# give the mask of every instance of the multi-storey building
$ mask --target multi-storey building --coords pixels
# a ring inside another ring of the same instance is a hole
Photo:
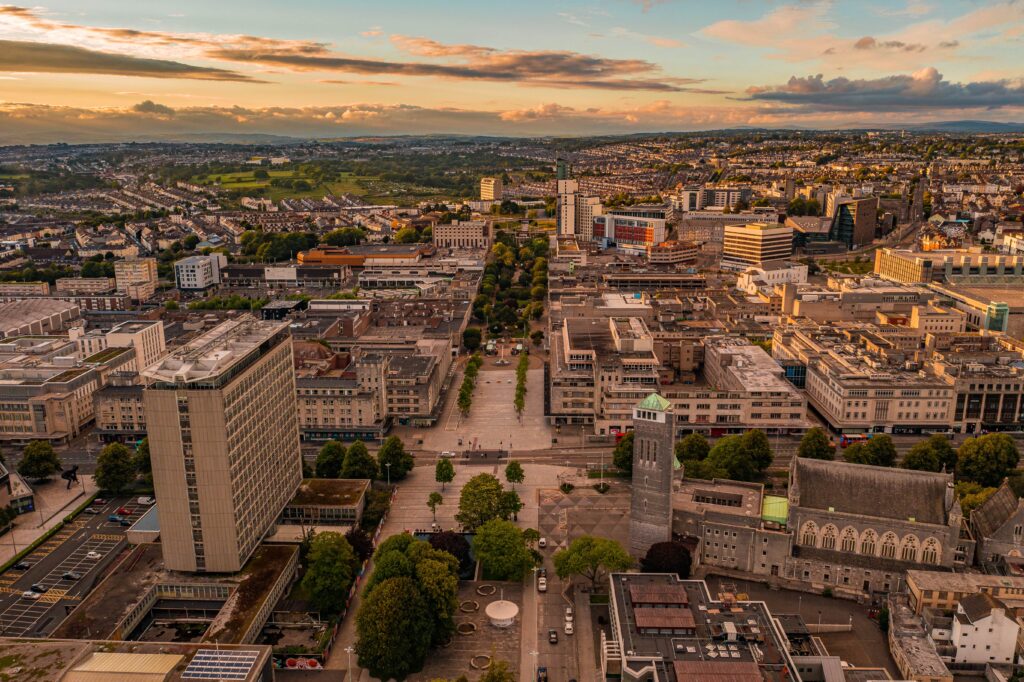
[[[748,223],[740,225],[726,225],[724,229],[724,238],[722,256],[722,268],[743,269],[752,266],[761,266],[768,262],[791,258],[793,251],[793,229],[787,225],[775,223]]]
[[[592,217],[591,232],[592,237],[606,247],[615,246],[622,249],[646,252],[650,248],[665,241],[666,233],[665,220],[657,218],[633,217],[608,214]]]
[[[50,286],[48,282],[44,281],[36,282],[0,282],[0,296],[7,297],[36,296],[49,296],[50,292]]]
[[[185,258],[174,263],[175,283],[176,287],[181,290],[200,291],[208,289],[219,284],[221,279],[220,274],[221,269],[227,265],[227,260],[223,253],[213,253],[208,255],[198,255]]]
[[[116,279],[109,277],[84,278],[80,277],[69,277],[56,280],[55,287],[56,293],[60,294],[78,296],[85,296],[110,293],[116,291]]]
[[[485,177],[481,178],[480,189],[480,197],[481,201],[502,201],[504,192],[503,189],[503,182],[501,177]]]
[[[81,311],[78,305],[55,299],[40,298],[15,300],[8,302],[0,302],[0,339],[28,335],[41,335],[59,333],[76,323],[81,317]]]
[[[432,237],[436,248],[473,249],[489,249],[491,241],[491,233],[490,226],[487,221],[462,221],[456,220],[449,224],[438,224],[433,227]]]
[[[984,253],[980,249],[920,252],[902,249],[882,248],[875,252],[874,272],[881,277],[894,281],[909,284],[951,281],[954,277],[970,277],[976,283],[986,280],[1005,283],[1024,282],[1024,256],[989,253]]]
[[[296,491],[302,479],[302,470],[292,345],[287,322],[261,321],[247,314],[220,325],[178,349],[144,371],[144,399],[155,490],[160,501],[161,541],[165,565],[170,569],[197,572],[232,572],[240,570]]]
[[[155,293],[158,280],[157,262],[155,258],[131,258],[123,260],[119,260],[114,263],[116,286],[117,292],[127,295],[134,300],[143,301],[149,299]]]
[[[648,262],[652,265],[682,265],[695,263],[699,253],[699,248],[695,243],[672,240],[650,245],[647,249]]]
[[[829,235],[829,240],[843,243],[851,250],[860,246],[869,244],[874,240],[877,218],[877,212],[878,202],[876,197],[858,199],[844,199],[837,202],[834,211],[829,213],[832,219]]]
[[[108,385],[94,393],[95,432],[103,442],[137,442],[146,436],[147,432],[144,403],[144,388],[138,381],[138,374],[134,372],[125,372],[112,375]]]

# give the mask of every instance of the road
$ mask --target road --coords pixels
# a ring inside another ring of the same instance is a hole
[[[134,498],[116,498],[103,505],[94,505],[97,514],[83,513],[22,560],[30,566],[25,570],[9,569],[0,575],[0,636],[45,636],[54,630],[102,578],[106,571],[126,547],[125,528],[107,518],[123,507],[131,512],[130,517],[135,520],[145,508],[137,504]],[[21,596],[35,584],[49,588],[37,600]],[[68,571],[82,576],[77,580],[67,580],[62,577]],[[90,552],[99,553],[99,559],[87,558]]]
[[[548,678],[551,682],[566,682],[579,679],[578,651],[576,634],[568,635],[565,631],[565,621],[566,609],[573,602],[562,595],[566,585],[555,573],[551,557],[555,549],[551,546],[541,551],[544,556],[544,566],[546,571],[547,591],[542,593],[536,591],[536,581],[527,588],[535,590],[536,641],[526,641],[527,631],[525,627],[523,646],[537,652],[537,666],[547,668]],[[556,632],[558,640],[554,644],[549,641],[549,633],[552,629]],[[576,613],[574,608],[574,626]]]

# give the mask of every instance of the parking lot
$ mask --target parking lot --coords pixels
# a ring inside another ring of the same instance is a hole
[[[0,575],[0,636],[42,636],[53,630],[75,607],[100,579],[125,546],[125,526],[108,518],[123,510],[121,516],[134,522],[148,507],[138,504],[135,499],[117,498],[91,508],[94,512],[81,514],[23,559],[24,569],[12,568]],[[23,596],[37,586],[37,599]]]

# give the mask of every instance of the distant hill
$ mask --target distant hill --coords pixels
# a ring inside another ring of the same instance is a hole
[[[955,121],[940,121],[918,124],[911,124],[903,126],[891,126],[897,129],[901,128],[910,131],[967,133],[1011,133],[1024,132],[1024,122],[1012,123],[972,120],[957,120]]]

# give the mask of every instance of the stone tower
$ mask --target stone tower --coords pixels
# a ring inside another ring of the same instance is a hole
[[[630,553],[639,558],[644,556],[651,545],[671,539],[672,513],[672,486],[675,463],[674,451],[675,435],[675,421],[670,401],[653,392],[633,409],[634,439],[631,512],[630,531]]]

